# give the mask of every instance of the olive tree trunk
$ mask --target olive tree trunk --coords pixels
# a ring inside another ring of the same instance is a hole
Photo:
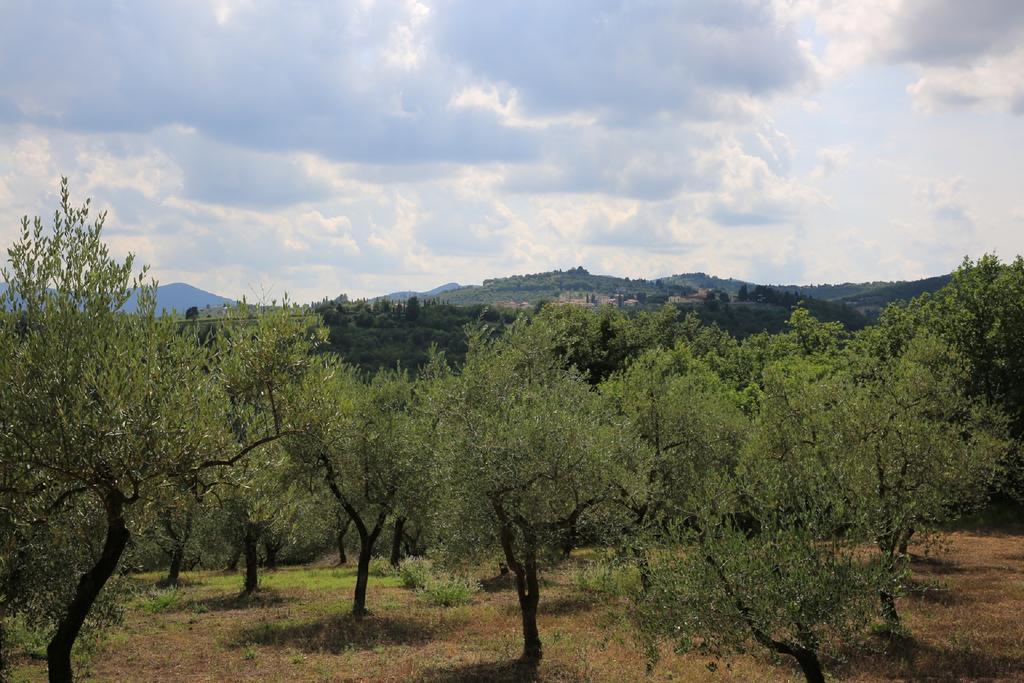
[[[392,544],[390,558],[390,563],[394,568],[399,565],[401,558],[401,546],[406,518],[404,517],[398,517],[395,521],[393,532]]]
[[[523,648],[522,661],[529,666],[534,667],[539,663],[542,657],[542,645],[537,624],[537,615],[539,600],[539,584],[537,574],[537,560],[536,545],[532,536],[524,530],[524,547],[522,551],[522,560],[517,556],[513,541],[514,533],[511,527],[504,525],[500,530],[500,539],[507,565],[514,574],[522,620],[523,638]],[[501,518],[504,512],[496,503],[495,508]]]
[[[825,683],[825,679],[818,655],[816,650],[811,649],[789,642],[775,640],[763,632],[757,627],[751,624],[752,630],[757,641],[765,647],[779,654],[791,656],[796,660],[804,675],[807,683]]]
[[[184,560],[184,547],[180,545],[176,544],[171,553],[170,563],[167,576],[163,584],[169,587],[178,587],[180,575]]]
[[[277,558],[280,551],[283,546],[283,543],[279,541],[264,540],[264,547],[266,555],[265,562],[265,567],[268,569],[277,569]]]
[[[93,604],[104,586],[115,570],[130,537],[123,515],[124,502],[122,498],[111,496],[105,501],[107,512],[107,526],[103,548],[96,563],[80,577],[72,599],[58,623],[56,631],[47,647],[48,680],[52,683],[70,683],[73,678],[71,658],[74,644]]]
[[[344,517],[344,523],[339,526],[336,536],[336,540],[338,553],[338,564],[343,565],[347,564],[347,555],[345,539],[352,520],[346,515]]]
[[[803,649],[797,649],[791,653],[796,659],[805,677],[807,683],[825,683],[825,680],[818,656],[814,651]]]
[[[225,569],[227,571],[233,571],[237,570],[238,564],[240,560],[242,552],[242,547],[235,547],[230,557]]]
[[[170,561],[168,572],[163,584],[170,587],[177,587],[179,583],[180,573],[183,567],[186,548],[191,536],[193,522],[191,512],[186,512],[184,522],[180,529],[176,529],[172,518],[169,514],[163,517],[162,522],[166,533],[171,542]]]
[[[358,516],[350,512],[360,537],[360,548],[357,567],[357,578],[355,588],[352,613],[357,617],[365,616],[368,612],[366,608],[366,593],[369,575],[369,567],[375,545],[383,526],[384,519],[382,515],[373,529],[369,530]]]
[[[876,541],[889,569],[894,571],[900,564],[908,561],[907,547],[910,539],[914,533],[914,529],[908,528],[880,538]],[[896,604],[896,596],[892,591],[884,589],[879,591],[879,597],[883,616],[890,629],[897,631],[903,626]]]
[[[258,587],[258,535],[254,527],[251,523],[247,523],[243,541],[243,549],[246,561],[246,570],[243,589],[244,595],[249,595],[255,592]]]
[[[539,600],[539,588],[536,569],[536,562],[528,558],[525,563],[524,572],[516,571],[516,583],[517,593],[521,610],[524,643],[523,656],[524,661],[532,663],[540,662],[542,655],[542,647],[537,624],[537,615]]]

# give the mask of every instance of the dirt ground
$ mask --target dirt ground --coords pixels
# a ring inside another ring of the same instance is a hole
[[[502,579],[489,580],[469,605],[451,608],[430,607],[394,578],[372,578],[367,603],[373,615],[357,622],[348,615],[354,577],[352,568],[285,568],[265,575],[260,592],[253,599],[239,599],[240,576],[202,571],[185,576],[186,585],[174,593],[151,592],[133,602],[123,624],[110,632],[88,666],[89,681],[507,681],[530,679],[545,681],[800,681],[800,674],[790,663],[755,654],[713,661],[693,655],[679,656],[667,651],[649,673],[644,649],[632,638],[626,601],[582,591],[574,581],[571,566],[543,577],[539,622],[546,655],[538,670],[528,674],[515,666],[521,646],[518,608],[513,585]],[[899,602],[910,636],[896,643],[876,637],[841,660],[825,662],[834,680],[1024,681],[1024,534],[965,532],[947,533],[942,547],[925,554],[913,548],[915,589]],[[21,658],[13,680],[44,680],[43,662]],[[140,579],[155,584],[156,576]]]

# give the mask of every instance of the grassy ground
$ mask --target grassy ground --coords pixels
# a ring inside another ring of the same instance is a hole
[[[238,598],[239,575],[204,572],[185,575],[186,585],[177,591],[152,591],[134,601],[123,624],[108,636],[89,665],[91,681],[308,681],[470,681],[521,680],[514,663],[521,646],[516,596],[510,582],[491,579],[467,607],[432,608],[392,578],[371,578],[368,603],[374,615],[357,622],[348,615],[354,576],[352,568],[289,568],[263,574],[261,591],[251,599]],[[914,562],[915,590],[900,602],[911,636],[897,644],[875,639],[843,661],[827,663],[837,681],[917,680],[1024,680],[1024,535],[970,531],[949,534],[944,548]],[[576,585],[572,566],[547,575],[542,589],[540,624],[546,655],[535,677],[544,681],[632,681],[645,679],[645,656],[631,637],[625,601],[585,592]],[[752,655],[715,662],[696,656],[678,656],[666,651],[647,681],[796,681],[801,679],[790,664]],[[21,659],[14,680],[42,680],[46,675],[40,662]],[[157,576],[143,576],[139,580],[154,586]]]

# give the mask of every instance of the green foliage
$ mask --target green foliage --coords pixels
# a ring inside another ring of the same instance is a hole
[[[630,513],[625,523],[625,542],[639,559],[646,562],[644,546],[650,534],[658,535],[669,521],[687,514],[685,495],[711,471],[727,470],[734,466],[749,427],[749,421],[742,411],[742,398],[733,391],[703,362],[692,355],[686,346],[681,344],[671,351],[656,349],[641,354],[623,371],[614,375],[600,386],[600,390],[610,407],[625,418],[646,447],[628,449],[618,464],[630,475],[619,478],[617,503]]]
[[[442,607],[452,607],[467,604],[472,601],[473,596],[482,589],[479,583],[463,576],[453,575],[434,576],[427,582],[425,586],[418,594],[421,600],[430,605]]]
[[[553,551],[561,547],[570,522],[606,497],[616,467],[612,459],[617,438],[613,436],[612,422],[581,375],[564,366],[523,324],[515,324],[500,340],[490,341],[476,335],[461,375],[451,383],[449,402],[441,424],[446,452],[443,472],[450,498],[445,501],[444,535],[455,554],[484,552],[483,538],[505,529],[513,546],[526,543],[536,552]]]
[[[953,274],[950,283],[931,296],[923,295],[906,306],[890,306],[883,312],[877,325],[858,336],[858,346],[879,359],[888,360],[901,357],[913,339],[923,333],[939,337],[965,363],[959,386],[970,400],[1001,411],[1007,418],[1009,434],[1018,444],[1004,456],[1002,477],[997,487],[1007,494],[1024,496],[1024,458],[1019,444],[1024,432],[1024,326],[1024,259],[1018,256],[1013,262],[1003,263],[994,255],[986,255],[976,260],[966,259]]]
[[[412,314],[411,302],[399,303],[381,300],[376,302],[331,303],[319,305],[316,309],[329,331],[329,339],[324,349],[332,351],[363,372],[371,375],[382,369],[393,369],[399,366],[414,372],[428,361],[428,348],[435,346],[454,362],[461,364],[467,349],[465,327],[482,322],[499,329],[517,317],[514,311],[496,310],[483,305],[457,306],[432,300],[418,301]]]
[[[369,575],[376,577],[392,577],[398,575],[398,571],[390,562],[387,558],[381,557],[374,557],[370,560],[369,571]]]
[[[401,561],[398,569],[398,573],[404,587],[412,589],[420,589],[425,587],[429,582],[433,575],[433,564],[429,559],[420,557],[408,557]]]
[[[1024,434],[1024,258],[1019,256],[1012,262],[1003,264],[995,255],[987,255],[975,261],[966,259],[953,275],[951,283],[936,294],[927,305],[932,310],[928,325],[966,358],[971,369],[969,389],[972,394],[1003,404],[1012,423],[1015,437]]]
[[[150,614],[154,614],[169,611],[176,609],[180,606],[181,598],[181,594],[177,589],[169,588],[155,591],[142,602],[140,606],[143,612]]]
[[[35,628],[26,620],[24,616],[20,614],[10,620],[5,624],[6,630],[6,641],[3,645],[13,651],[20,652],[34,659],[45,659],[48,636],[45,630]]]
[[[134,272],[132,256],[121,262],[112,258],[101,239],[104,215],[89,224],[89,204],[72,207],[65,180],[52,231],[45,231],[41,219],[23,220],[20,238],[10,247],[3,277],[8,286],[0,296],[0,563],[3,619],[13,611],[41,615],[55,631],[50,660],[51,674],[70,678],[70,652],[83,624],[95,622],[107,599],[101,595],[130,538],[130,511],[138,502],[151,500],[205,468],[232,463],[290,428],[286,405],[275,396],[303,370],[308,352],[320,336],[304,321],[294,319],[287,307],[241,321],[235,315],[208,344],[170,319],[155,314],[155,283]],[[118,312],[135,291],[139,310],[133,316]],[[93,571],[91,582],[77,580],[87,569]]]
[[[714,654],[745,651],[752,641],[776,654],[794,656],[802,666],[809,681],[821,680],[819,654],[835,642],[849,642],[864,633],[876,613],[876,592],[889,584],[887,569],[879,560],[863,557],[858,511],[835,484],[842,479],[840,464],[828,448],[815,445],[786,449],[798,443],[788,435],[788,423],[781,413],[756,431],[735,470],[712,472],[688,495],[688,523],[674,525],[673,540],[651,566],[650,588],[640,595],[639,622],[646,633],[671,639],[679,649]]]

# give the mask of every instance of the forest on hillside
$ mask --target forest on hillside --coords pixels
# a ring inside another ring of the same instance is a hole
[[[459,305],[435,299],[413,297],[405,301],[376,300],[323,302],[312,307],[328,330],[328,342],[321,350],[339,354],[347,362],[370,374],[384,368],[400,366],[413,372],[427,362],[429,349],[435,345],[454,366],[461,366],[468,348],[467,328],[483,324],[498,330],[520,317],[531,318],[551,302],[541,300],[531,309],[521,310],[481,304]],[[679,319],[694,315],[702,324],[714,326],[730,336],[741,339],[760,333],[776,334],[785,331],[792,310],[799,304],[822,322],[840,322],[847,331],[860,330],[869,321],[855,310],[838,303],[815,299],[802,299],[794,294],[759,286],[752,290],[750,305],[728,305],[714,299],[693,304],[670,304],[665,302],[632,308],[605,306],[591,314],[601,318],[617,321],[609,324],[609,328],[624,329],[630,326],[626,319],[636,317],[641,328],[651,316],[669,315]]]
[[[0,314],[0,675],[68,682],[97,668],[113,678],[136,675],[154,649],[123,650],[133,628],[155,640],[172,631],[191,645],[171,655],[190,662],[195,648],[215,647],[232,666],[293,666],[294,677],[337,677],[386,651],[375,677],[429,680],[638,678],[691,665],[740,670],[763,679],[798,674],[813,683],[848,676],[847,661],[896,662],[926,623],[916,601],[923,558],[957,519],[1020,499],[1024,477],[1019,444],[1024,431],[1024,260],[966,259],[943,289],[885,309],[876,324],[853,329],[768,289],[749,294],[791,303],[782,330],[737,335],[671,305],[628,315],[611,307],[544,306],[524,316],[427,302],[243,308],[202,327],[157,314],[154,287],[133,263],[112,258],[87,207],[72,205],[65,186],[54,227],[26,219],[7,256]],[[636,667],[596,672],[586,666],[599,651],[567,649],[565,630],[586,604],[578,591],[600,595],[618,639],[594,643]],[[432,642],[456,631],[467,634],[498,666],[452,671]],[[990,656],[986,671],[1010,679],[1024,674],[1018,652]],[[222,661],[209,652],[190,664],[193,677],[205,676]],[[118,313],[130,293],[137,292],[138,312]],[[1020,556],[1020,536],[1009,536],[1007,554]],[[574,593],[558,578],[572,567]]]

